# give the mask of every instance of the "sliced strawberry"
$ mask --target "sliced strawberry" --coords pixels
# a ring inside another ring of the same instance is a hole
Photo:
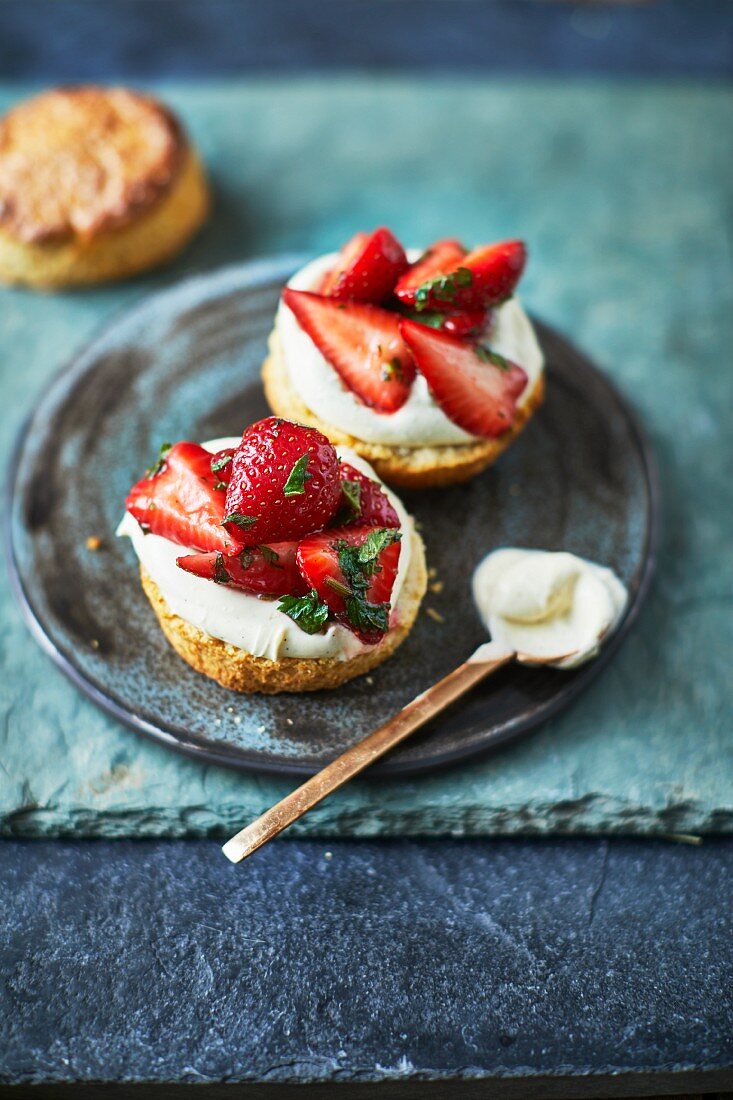
[[[342,463],[339,469],[344,500],[344,511],[350,518],[344,518],[344,523],[390,528],[400,527],[399,517],[380,485],[370,478],[347,463]]]
[[[194,442],[179,442],[166,451],[162,450],[157,470],[133,486],[126,500],[126,508],[145,530],[190,548],[206,551],[224,551],[236,549],[232,546],[233,540],[222,525],[225,512],[225,491],[216,488],[218,477],[211,469],[212,454]]]
[[[341,300],[351,300],[379,304],[391,295],[397,281],[408,265],[408,260],[401,244],[386,227],[381,227],[370,234],[360,233],[351,239],[342,251],[336,265],[326,276],[320,288],[320,293]]]
[[[340,503],[341,489],[336,451],[326,437],[317,430],[271,416],[246,429],[232,462],[231,476],[226,495],[225,527],[240,545],[254,546],[267,542],[295,539],[325,526],[333,517]]]
[[[214,552],[182,556],[177,559],[178,566],[188,572],[224,585],[230,584],[253,594],[273,596],[306,594],[307,587],[298,568],[296,560],[297,541],[275,543],[245,549],[233,557]]]
[[[302,539],[297,552],[297,559],[300,570],[309,587],[314,589],[336,619],[348,627],[362,640],[369,644],[377,643],[389,628],[390,600],[397,572],[400,552],[399,533],[392,529],[360,526],[335,528]]]
[[[395,291],[401,300],[419,310],[437,310],[446,309],[457,311],[487,308],[497,304],[512,294],[520,278],[526,262],[526,248],[520,240],[510,240],[480,247],[440,270],[436,270],[417,287],[412,283],[401,291],[399,283]]]
[[[486,309],[460,311],[421,311],[413,310],[405,311],[405,315],[410,319],[432,328],[447,332],[457,337],[479,337],[490,324],[491,316],[491,311]]]
[[[395,288],[395,294],[403,302],[412,306],[415,302],[415,294],[420,287],[437,277],[455,269],[466,255],[466,249],[456,239],[445,239],[434,242],[422,255],[400,278]]]
[[[485,348],[437,331],[410,320],[403,320],[402,333],[412,352],[419,369],[426,379],[433,397],[449,419],[472,435],[491,438],[500,436],[511,427],[515,415],[517,399],[527,384],[527,375],[522,368]]]
[[[360,401],[382,413],[394,413],[407,401],[415,374],[412,358],[400,335],[398,315],[375,306],[356,302],[341,302],[308,292],[288,289],[283,292],[283,301],[346,385]]]

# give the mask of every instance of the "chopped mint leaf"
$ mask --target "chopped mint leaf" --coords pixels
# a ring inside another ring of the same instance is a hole
[[[477,356],[482,362],[489,363],[497,367],[503,371],[507,371],[511,369],[511,364],[507,359],[498,353],[483,345],[476,345],[475,351]]]
[[[429,311],[421,312],[417,310],[409,310],[405,315],[409,318],[429,327],[440,330],[443,326],[446,318],[446,313],[435,311]]]
[[[272,547],[265,545],[259,545],[258,549],[259,549],[265,561],[270,565],[279,568],[283,568],[279,564],[279,555]]]
[[[218,457],[216,456],[212,457],[210,465],[212,473],[218,473],[229,465],[232,461],[233,455],[225,453]]]
[[[387,363],[382,363],[382,377],[384,381],[403,381],[403,375],[402,366],[400,358],[396,356]]]
[[[221,491],[225,491],[228,487],[227,483],[218,479],[213,486],[214,490]]]
[[[316,590],[312,589],[304,596],[297,597],[290,595],[282,596],[278,604],[278,609],[291,618],[306,634],[314,634],[320,631],[328,619],[329,612],[326,604],[320,599]]]
[[[214,580],[217,584],[221,584],[225,585],[230,583],[230,577],[224,563],[223,555],[221,553],[217,553],[215,561],[214,576]]]
[[[345,479],[341,481],[341,489],[348,508],[351,512],[354,518],[358,517],[361,511],[361,485],[359,481]]]
[[[418,313],[427,309],[431,299],[449,303],[455,299],[458,289],[472,285],[473,277],[471,270],[465,267],[459,267],[454,271],[428,281],[420,286],[415,293],[415,308]]]
[[[359,563],[368,564],[375,561],[378,555],[384,548],[401,539],[401,533],[393,528],[376,528],[371,531],[358,551]]]
[[[350,623],[356,629],[367,633],[375,631],[386,632],[388,624],[389,603],[373,604],[367,600],[366,595],[373,574],[379,571],[378,556],[385,547],[401,539],[401,533],[395,529],[383,528],[374,528],[369,534],[361,546],[353,546],[344,540],[340,540],[334,544],[338,554],[339,566],[351,592],[345,599],[345,610]]]
[[[305,493],[305,482],[313,476],[307,470],[310,454],[306,453],[297,460],[292,469],[285,484],[283,491],[286,497],[297,495],[301,495]]]
[[[160,446],[158,455],[155,462],[146,472],[147,478],[152,478],[161,472],[165,465],[165,461],[173,445],[169,442],[165,442]]]
[[[358,630],[364,633],[378,632],[383,634],[387,632],[389,624],[390,603],[372,604],[365,600],[355,597],[350,597],[345,600],[346,613],[350,623]]]
[[[259,517],[254,517],[241,514],[242,513],[233,512],[223,518],[221,525],[223,526],[230,523],[237,525],[243,530],[248,530],[257,522]]]
[[[238,557],[243,570],[246,570],[251,565],[253,558],[252,552],[248,549],[243,549],[238,556]]]

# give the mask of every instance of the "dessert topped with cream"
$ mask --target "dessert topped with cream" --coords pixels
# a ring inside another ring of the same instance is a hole
[[[473,578],[474,598],[483,622],[489,631],[493,642],[519,654],[518,659],[530,664],[533,657],[541,661],[557,656],[558,660],[550,663],[559,668],[570,669],[585,663],[597,654],[603,641],[619,622],[627,604],[626,588],[611,570],[567,552],[506,548],[493,551],[478,565]]]
[[[348,659],[376,647],[400,620],[400,600],[412,553],[413,524],[399,500],[376,480],[367,464],[356,456],[336,450],[317,430],[271,417],[249,427],[241,439],[218,439],[202,445],[185,441],[163,448],[158,464],[128,493],[125,516],[117,533],[130,536],[143,568],[165,599],[168,610],[207,635],[274,662],[284,657]]]
[[[340,253],[321,257],[299,271],[284,290],[276,322],[276,335],[289,382],[301,401],[324,423],[367,443],[403,448],[450,447],[503,438],[520,422],[543,374],[543,357],[531,324],[514,294],[527,257],[522,241],[507,241],[467,251],[457,240],[440,240],[423,252],[406,252],[389,230],[382,228],[371,234],[357,234]]]

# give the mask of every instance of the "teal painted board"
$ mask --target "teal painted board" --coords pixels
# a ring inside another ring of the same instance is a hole
[[[473,242],[521,233],[529,242],[532,256],[523,295],[530,308],[567,333],[604,367],[640,410],[658,450],[665,493],[665,530],[657,584],[637,628],[595,686],[567,712],[522,743],[487,758],[425,779],[356,784],[326,802],[298,826],[300,833],[366,835],[577,831],[700,832],[733,827],[733,753],[728,679],[733,649],[733,491],[729,475],[732,374],[731,253],[725,235],[731,196],[733,95],[727,89],[689,85],[333,79],[166,87],[161,90],[182,113],[211,168],[217,195],[215,218],[192,249],[171,268],[123,286],[54,296],[0,289],[0,398],[3,410],[2,458],[44,382],[103,320],[146,293],[194,271],[277,250],[315,252],[336,246],[357,228],[387,222],[408,242],[422,243],[448,232]],[[3,577],[0,708],[0,820],[4,832],[27,835],[172,835],[224,833],[267,807],[292,784],[201,767],[143,741],[102,715],[49,664],[22,625]],[[3,108],[22,92],[6,86],[0,96]]]

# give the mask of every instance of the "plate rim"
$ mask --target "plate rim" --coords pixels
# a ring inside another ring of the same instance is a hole
[[[492,734],[485,730],[484,740],[439,751],[421,760],[390,760],[389,756],[369,767],[362,780],[400,779],[431,773],[436,769],[483,756],[538,729],[575,702],[608,663],[632,629],[645,603],[657,568],[662,525],[662,496],[659,466],[651,439],[633,405],[612,378],[560,331],[531,314],[540,329],[560,337],[606,385],[621,409],[634,437],[642,462],[647,503],[647,519],[641,569],[635,594],[612,637],[580,677],[571,682],[563,693],[541,707],[541,718],[530,712],[509,720]],[[315,774],[321,767],[298,761],[265,759],[237,747],[222,748],[184,728],[165,729],[134,713],[80,670],[49,636],[21,577],[13,537],[13,505],[24,444],[40,406],[36,405],[21,423],[8,459],[4,484],[3,542],[13,597],[35,642],[77,689],[103,711],[130,730],[191,759],[239,771],[265,775],[306,777]],[[121,320],[143,315],[167,299],[183,295],[199,282],[209,287],[240,279],[245,272],[250,280],[286,276],[309,258],[305,253],[263,256],[195,274],[118,309],[100,322],[76,352],[52,374],[45,385],[46,393],[86,372],[86,360],[100,339]]]

